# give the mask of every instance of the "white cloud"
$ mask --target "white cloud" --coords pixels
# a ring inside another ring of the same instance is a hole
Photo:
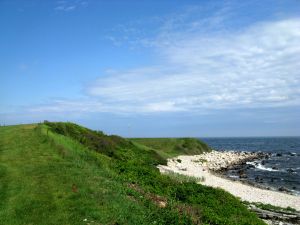
[[[162,57],[164,64],[156,67],[135,69],[123,72],[113,72],[104,77],[100,77],[94,84],[88,87],[88,94],[98,98],[107,103],[112,104],[116,103],[124,105],[130,109],[134,106],[141,111],[169,111],[226,108],[265,107],[274,107],[300,105],[300,18],[293,18],[284,20],[259,23],[245,29],[232,32],[221,32],[217,34],[204,34],[200,31],[177,31],[173,33],[168,27],[163,36],[158,35],[156,42],[158,57]],[[162,39],[168,36],[167,43]]]
[[[84,112],[148,113],[185,111],[202,112],[206,110],[230,108],[251,108],[280,107],[300,105],[300,18],[291,18],[257,23],[250,26],[227,30],[223,22],[229,19],[227,15],[231,13],[228,7],[224,7],[209,17],[190,19],[190,14],[196,13],[194,7],[179,16],[174,16],[165,21],[158,30],[159,31],[154,38],[135,40],[135,44],[144,44],[153,49],[161,63],[153,66],[137,68],[125,71],[108,71],[86,88],[86,95],[84,99],[55,102],[30,109],[38,111],[66,111],[70,110]],[[120,44],[115,37],[110,37],[114,42]]]
[[[59,113],[64,112],[92,112],[103,111],[104,107],[101,103],[101,102],[89,100],[87,99],[81,99],[79,100],[55,100],[51,102],[39,105],[28,109],[29,112],[36,112],[40,113],[47,112],[55,112]]]
[[[61,0],[56,2],[56,7],[54,9],[58,11],[64,11],[66,12],[73,11],[77,8],[82,7],[84,7],[88,5],[88,3],[87,1],[79,0]]]

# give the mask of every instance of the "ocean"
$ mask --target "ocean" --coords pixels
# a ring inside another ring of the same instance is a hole
[[[240,180],[244,180],[255,185],[275,190],[282,190],[290,192],[297,195],[300,195],[300,137],[256,137],[246,138],[200,138],[215,150],[228,151],[226,150],[243,151],[258,151],[271,153],[268,159],[257,160],[253,162],[247,162],[246,164],[231,170],[224,172],[224,174],[232,179]],[[239,178],[239,176],[241,169],[245,175],[244,178]]]

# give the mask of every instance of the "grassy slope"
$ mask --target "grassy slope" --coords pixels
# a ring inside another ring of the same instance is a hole
[[[146,218],[151,214],[149,210],[141,205],[128,200],[123,184],[115,180],[115,174],[108,170],[109,159],[105,156],[88,151],[79,144],[71,140],[53,134],[54,142],[39,134],[30,125],[27,126],[1,127],[0,134],[0,208],[0,224],[83,224],[84,219],[94,220],[98,223],[113,224],[118,221],[119,223],[138,224],[147,220]]]
[[[140,149],[129,142],[114,136],[110,137],[67,123],[61,131],[64,135],[56,134],[57,130],[47,132],[46,125],[31,125],[0,127],[0,224],[84,224],[88,223],[93,224],[188,224],[193,223],[214,224],[263,224],[255,215],[251,213],[235,198],[224,191],[203,186],[193,183],[181,183],[166,176],[160,175],[154,165],[162,160],[151,151],[146,148]],[[167,202],[167,207],[163,208],[159,207],[159,201]],[[93,145],[101,139],[102,145]],[[74,139],[83,136],[87,139],[76,140]],[[70,130],[78,134],[69,134]],[[88,222],[82,222],[85,218]]]
[[[207,144],[195,138],[131,138],[132,141],[138,144],[140,144],[156,150],[159,154],[165,158],[173,157],[182,154],[193,155],[202,153],[211,150]]]

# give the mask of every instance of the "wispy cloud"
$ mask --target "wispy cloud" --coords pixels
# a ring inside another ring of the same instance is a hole
[[[88,2],[83,0],[61,0],[56,2],[56,5],[54,9],[58,11],[66,11],[64,12],[74,11],[76,9],[80,7],[84,7],[88,5]]]
[[[300,106],[300,18],[284,18],[253,23],[253,24],[228,30],[226,25],[231,13],[230,6],[226,5],[212,15],[197,17],[198,8],[191,8],[178,15],[174,15],[164,21],[151,38],[137,38],[134,43],[152,48],[161,62],[160,64],[123,71],[110,71],[86,87],[85,99],[59,102],[41,106],[31,109],[40,111],[44,110],[52,111],[73,109],[79,111],[146,113],[187,111],[198,112],[215,109],[238,108],[257,108],[295,106]],[[115,43],[120,43],[117,39],[111,37]],[[130,30],[126,33],[136,31]]]
[[[284,20],[259,23],[244,29],[229,33],[223,32],[217,34],[205,34],[196,31],[188,32],[172,32],[172,30],[165,31],[163,36],[159,35],[156,40],[158,56],[163,59],[164,64],[156,67],[135,69],[128,71],[115,72],[101,78],[88,88],[88,94],[109,102],[121,102],[125,105],[139,105],[141,109],[152,111],[194,110],[235,107],[268,107],[300,105],[300,93],[299,89],[300,81],[300,18],[293,18]],[[168,42],[164,39],[168,35]]]

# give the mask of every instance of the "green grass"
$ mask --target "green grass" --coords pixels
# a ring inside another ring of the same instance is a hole
[[[258,208],[266,210],[274,211],[279,212],[297,212],[297,210],[291,207],[289,207],[285,208],[276,206],[269,204],[265,204],[258,202],[253,202],[251,203],[247,201],[243,201],[244,204],[246,205],[250,205],[250,204],[254,205]]]
[[[13,127],[1,127],[0,134],[1,139],[0,164],[1,184],[0,191],[1,195],[0,218],[0,224],[83,224],[83,220],[87,218],[90,221],[97,221],[97,223],[110,224],[116,223],[137,224],[144,222],[151,213],[148,208],[128,200],[123,184],[115,180],[116,174],[111,172],[108,168],[110,161],[106,156],[89,151],[79,144],[69,139],[51,133],[53,141],[37,132],[33,126],[15,126]],[[133,210],[136,214],[130,214]]]
[[[199,178],[201,177],[194,177],[181,174],[173,172],[168,172],[167,175],[173,179],[174,179],[178,182],[180,183],[189,182],[193,182],[197,183],[200,182],[204,182],[205,180],[205,178],[203,177]]]
[[[47,124],[11,126],[0,127],[0,224],[40,224],[169,224],[264,224],[256,215],[248,211],[246,207],[236,198],[223,190],[207,187],[188,181],[175,179],[169,176],[161,175],[155,165],[166,162],[156,152],[149,148],[115,136],[108,136],[100,132],[93,131],[71,123],[45,123]],[[161,206],[162,201],[165,205]]]
[[[137,144],[143,145],[149,147],[147,148],[153,149],[160,154],[163,158],[167,158],[174,157],[176,156],[185,154],[186,155],[192,155],[201,154],[205,152],[211,151],[210,147],[207,144],[196,138],[131,138],[130,140]]]

